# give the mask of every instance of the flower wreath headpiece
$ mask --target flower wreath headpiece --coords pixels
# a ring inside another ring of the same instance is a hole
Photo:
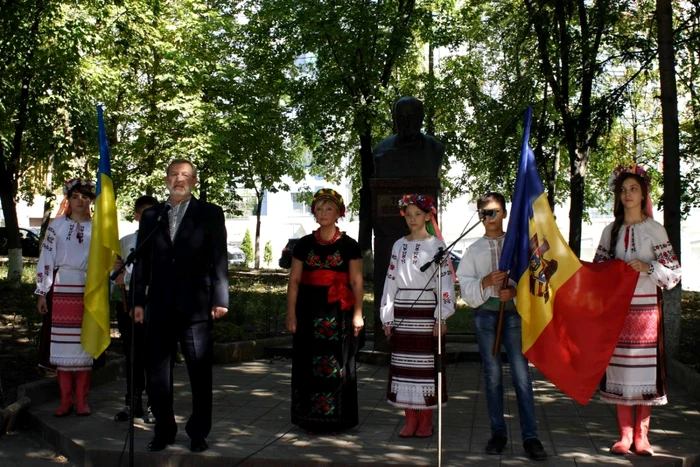
[[[437,212],[435,203],[435,199],[428,195],[410,194],[406,194],[398,201],[398,205],[401,211],[401,216],[405,215],[405,211],[408,206],[412,204],[416,205],[418,207],[423,211],[427,213],[436,214]]]
[[[329,200],[334,203],[337,207],[339,212],[339,217],[344,217],[346,212],[346,208],[342,196],[338,192],[332,189],[328,188],[322,188],[317,191],[314,195],[311,207],[312,213],[315,211],[315,207],[318,201],[323,200]]]
[[[646,186],[648,192],[650,188],[651,178],[647,171],[639,165],[631,165],[633,164],[626,165],[622,164],[624,165],[620,165],[614,169],[608,181],[608,185],[611,191],[614,191],[616,183],[621,176],[625,174],[633,174],[639,176],[644,182]]]
[[[89,180],[84,180],[80,178],[76,178],[68,180],[64,182],[63,191],[63,195],[67,195],[69,191],[76,187],[78,185],[86,186],[92,190],[95,186],[93,182]]]

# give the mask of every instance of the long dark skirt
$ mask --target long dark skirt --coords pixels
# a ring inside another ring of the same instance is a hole
[[[291,403],[292,423],[306,430],[316,432],[336,432],[358,425],[357,381],[355,363],[358,340],[352,336],[352,310],[341,311],[338,303],[317,307],[304,307],[304,303],[299,303],[297,310],[297,331],[293,339],[292,388],[292,399]]]

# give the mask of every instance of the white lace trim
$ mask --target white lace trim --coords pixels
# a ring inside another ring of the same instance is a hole
[[[641,395],[648,394],[656,394],[656,384],[636,385],[626,385],[617,383],[613,383],[607,382],[606,387],[607,392],[618,394],[623,394],[624,397]]]
[[[411,384],[396,382],[392,382],[391,391],[393,393],[400,393],[417,394],[426,397],[435,396],[435,384]]]

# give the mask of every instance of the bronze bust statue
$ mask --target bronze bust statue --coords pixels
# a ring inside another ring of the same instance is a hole
[[[445,146],[434,138],[421,132],[424,116],[424,105],[419,99],[412,97],[403,97],[396,102],[394,109],[394,120],[398,133],[383,140],[373,148],[375,172],[375,178],[438,178],[445,152]]]

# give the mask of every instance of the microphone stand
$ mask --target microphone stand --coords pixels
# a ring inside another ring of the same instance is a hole
[[[438,325],[437,339],[438,337],[437,347],[438,351],[435,363],[437,374],[438,428],[438,467],[442,467],[442,394],[443,390],[442,385],[443,362],[442,347],[442,274],[443,263],[447,253],[450,252],[457,242],[482,223],[487,217],[480,217],[479,222],[468,229],[446,248],[440,247],[432,259],[419,268],[422,272],[426,271],[433,263],[437,265],[437,295],[438,299],[437,310],[437,317],[436,321]]]
[[[129,368],[130,380],[129,390],[130,394],[129,441],[129,466],[134,467],[134,406],[135,402],[134,381],[135,337],[135,327],[134,314],[132,310],[131,317],[131,338],[130,347],[131,363]],[[137,244],[135,249],[131,251],[123,265],[117,270],[113,271],[110,276],[110,280],[114,281],[126,268],[134,263],[141,255],[142,249],[160,227],[162,222],[166,217],[169,207],[168,205],[157,218],[156,224],[140,244]],[[131,304],[133,311],[135,290],[133,284],[130,284],[131,294],[132,299]]]

